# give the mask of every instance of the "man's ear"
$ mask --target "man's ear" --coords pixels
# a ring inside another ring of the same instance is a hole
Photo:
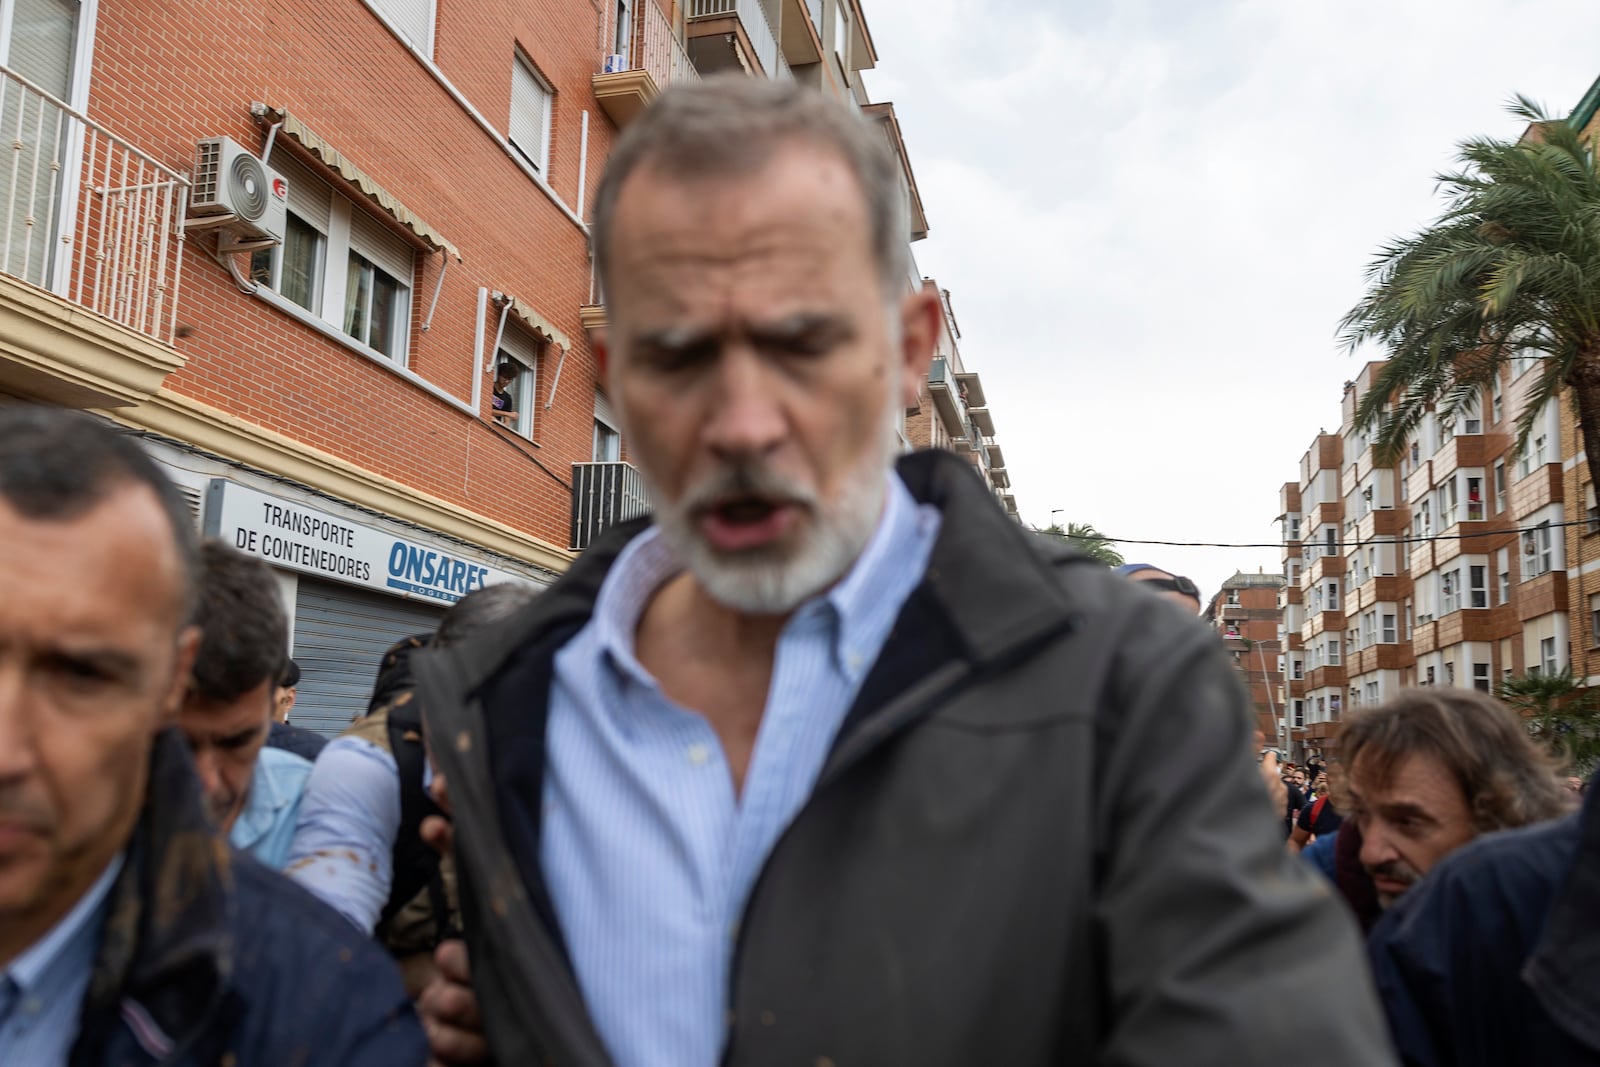
[[[922,379],[926,376],[939,338],[942,315],[941,303],[936,288],[926,284],[922,289],[903,298],[900,309],[901,325],[901,350],[899,354],[902,371],[902,406],[909,408],[916,405]]]
[[[192,684],[192,673],[201,642],[201,629],[197,626],[189,625],[178,634],[173,675],[161,705],[162,726],[169,725],[176,721],[183,702]]]

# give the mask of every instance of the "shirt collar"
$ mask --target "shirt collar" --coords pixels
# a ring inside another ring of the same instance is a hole
[[[937,512],[919,508],[902,480],[892,469],[885,472],[886,488],[883,513],[865,549],[842,578],[827,593],[808,600],[797,609],[789,624],[803,623],[829,608],[838,622],[832,643],[840,671],[858,682],[868,665],[868,657],[852,650],[866,643],[882,600],[879,589],[883,571],[894,567],[898,547],[915,540],[923,523],[937,523]],[[634,656],[634,640],[641,615],[658,588],[683,569],[656,527],[652,526],[625,547],[602,584],[593,612],[601,648],[615,668],[632,681],[654,689],[656,682]]]
[[[258,756],[245,802],[229,835],[230,843],[239,849],[247,851],[276,826],[279,812],[294,801],[300,793],[285,789],[280,777],[280,770],[303,761],[303,757],[297,757],[278,749],[263,747]],[[288,760],[281,759],[286,755],[292,758]]]
[[[19,995],[25,997],[43,993],[79,969],[86,972],[93,966],[100,918],[111,889],[124,864],[124,853],[118,853],[99,878],[66,915],[46,934],[16,958],[3,973],[17,988]]]

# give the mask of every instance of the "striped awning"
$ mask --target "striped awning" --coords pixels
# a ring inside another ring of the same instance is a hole
[[[355,187],[373,203],[435,251],[443,252],[458,261],[462,259],[461,252],[435,229],[409,209],[397,198],[293,114],[282,108],[268,108],[264,117],[267,121],[281,123],[281,132],[303,148],[313,157]]]
[[[514,296],[502,293],[495,293],[495,299],[503,306],[509,303],[510,313],[542,340],[557,345],[565,351],[569,351],[574,347],[564,333],[553,325],[526,302]]]

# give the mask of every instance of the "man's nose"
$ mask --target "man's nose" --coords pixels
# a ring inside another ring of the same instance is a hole
[[[1360,862],[1367,867],[1375,867],[1398,858],[1388,833],[1378,820],[1366,819],[1361,822],[1362,846],[1359,855]]]
[[[221,788],[220,759],[216,749],[206,744],[194,750],[194,761],[204,794],[210,796],[217,794]]]
[[[34,762],[33,728],[26,671],[19,665],[0,662],[0,780],[12,779],[25,774],[32,769]]]
[[[719,363],[712,410],[705,428],[706,442],[713,451],[725,458],[760,456],[770,451],[784,439],[786,428],[778,382],[755,349],[742,341],[728,345]]]

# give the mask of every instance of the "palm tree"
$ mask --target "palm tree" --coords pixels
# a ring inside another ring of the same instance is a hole
[[[1564,757],[1575,772],[1588,775],[1600,759],[1600,693],[1587,688],[1574,676],[1570,668],[1554,674],[1530,674],[1505,680],[1498,688],[1496,696],[1524,716],[1530,734]]]
[[[1381,455],[1393,461],[1430,408],[1451,419],[1478,401],[1506,362],[1516,355],[1538,357],[1540,367],[1518,425],[1517,449],[1521,452],[1545,404],[1565,387],[1571,388],[1592,475],[1600,461],[1600,177],[1593,148],[1567,121],[1553,120],[1525,97],[1517,96],[1509,111],[1533,124],[1521,140],[1472,139],[1461,144],[1458,159],[1463,169],[1439,178],[1447,209],[1428,229],[1386,245],[1367,270],[1368,292],[1340,323],[1340,340],[1351,351],[1370,341],[1387,350],[1388,358],[1356,410],[1356,424],[1377,430],[1374,440]]]
[[[1125,564],[1125,558],[1113,547],[1113,543],[1090,524],[1069,522],[1065,527],[1055,524],[1036,532],[1064,540],[1085,554],[1112,568]]]

